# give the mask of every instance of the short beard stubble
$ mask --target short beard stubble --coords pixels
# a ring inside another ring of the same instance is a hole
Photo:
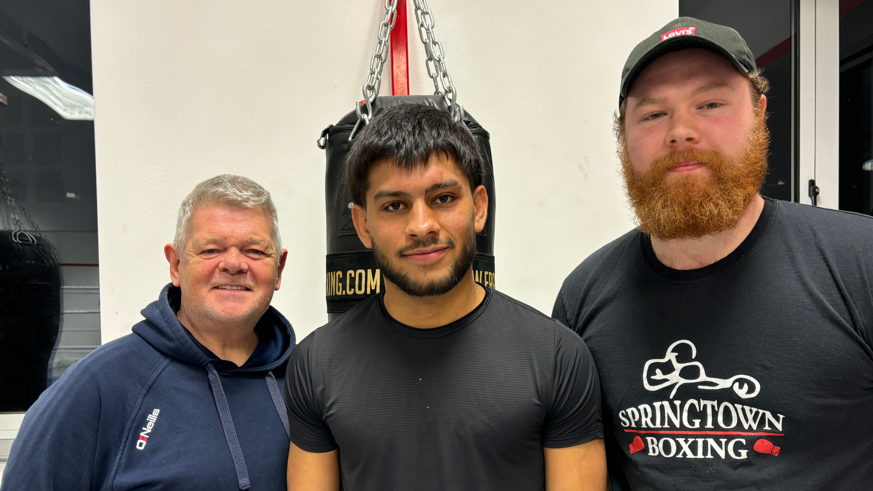
[[[426,297],[443,295],[457,286],[472,266],[475,246],[475,233],[471,232],[470,236],[463,244],[459,255],[450,266],[449,272],[440,278],[428,279],[429,273],[425,275],[425,282],[416,282],[405,272],[394,266],[386,251],[380,250],[373,240],[373,246],[376,262],[385,278],[395,285],[408,295],[415,297]],[[455,247],[454,241],[447,239],[441,242],[436,236],[432,238],[414,242],[410,245],[399,250],[395,254],[397,260],[401,260],[404,253],[420,248],[436,245],[445,245],[451,249]]]
[[[716,151],[694,149],[677,150],[654,161],[647,173],[638,173],[630,160],[623,126],[617,126],[618,152],[622,167],[625,191],[635,212],[639,229],[644,233],[661,240],[697,238],[715,234],[735,227],[762,186],[768,169],[767,160],[770,139],[765,117],[756,117],[756,123],[750,133],[746,147],[738,158],[729,158]],[[681,162],[695,160],[703,162],[711,172],[711,176],[675,175],[668,178],[668,172]]]

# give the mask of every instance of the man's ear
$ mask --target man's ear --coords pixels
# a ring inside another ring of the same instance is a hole
[[[174,244],[166,244],[164,248],[165,256],[169,262],[171,281],[175,287],[180,287],[180,272],[179,274],[180,257]]]
[[[760,115],[758,116],[762,116],[766,113],[767,103],[767,99],[765,95],[761,95],[759,102],[759,107]]]
[[[353,222],[360,240],[368,249],[372,249],[372,241],[370,233],[367,227],[368,226],[367,213],[366,209],[362,206],[358,204],[354,204],[352,211]]]
[[[474,216],[475,230],[477,233],[483,230],[487,220],[489,199],[487,193],[487,191],[484,185],[479,185],[473,192],[473,198],[475,214]]]
[[[278,260],[278,274],[275,287],[275,290],[278,291],[281,285],[282,273],[284,269],[286,263],[288,251],[283,248],[280,253]]]

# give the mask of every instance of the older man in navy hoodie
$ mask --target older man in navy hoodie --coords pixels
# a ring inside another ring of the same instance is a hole
[[[172,283],[163,288],[157,300],[142,311],[145,320],[133,326],[133,333],[103,346],[73,366],[37,400],[25,416],[19,435],[12,447],[2,483],[2,490],[85,489],[118,490],[147,488],[201,490],[285,489],[289,434],[281,387],[287,361],[295,342],[294,330],[285,318],[269,305],[274,291],[279,289],[287,251],[281,247],[275,206],[266,190],[245,177],[221,175],[198,184],[181,206],[174,243],[165,246]]]

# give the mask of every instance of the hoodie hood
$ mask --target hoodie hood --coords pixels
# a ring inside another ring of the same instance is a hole
[[[176,316],[181,292],[178,288],[169,283],[161,290],[158,300],[150,304],[140,312],[146,319],[133,326],[133,331],[156,350],[176,360],[193,365],[204,366],[211,363],[217,366],[232,363],[219,361],[211,358],[198,346]],[[261,344],[267,343],[266,347],[259,345],[255,352],[271,354],[265,359],[261,359],[254,367],[247,363],[243,366],[229,370],[238,373],[262,373],[272,371],[286,362],[296,344],[295,334],[288,320],[274,308],[270,306],[259,321],[257,329],[261,335]]]

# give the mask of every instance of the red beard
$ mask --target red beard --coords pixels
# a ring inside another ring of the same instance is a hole
[[[737,158],[727,158],[718,152],[694,149],[678,150],[654,161],[646,173],[640,174],[635,170],[628,154],[623,131],[619,133],[619,156],[621,161],[627,196],[636,213],[637,223],[641,231],[661,240],[698,238],[724,231],[735,227],[762,186],[768,169],[767,160],[769,141],[769,132],[763,119],[758,121],[751,133],[744,152]],[[685,175],[668,175],[669,171],[681,162],[690,160],[701,161],[711,171],[711,175],[700,175],[696,172]]]

